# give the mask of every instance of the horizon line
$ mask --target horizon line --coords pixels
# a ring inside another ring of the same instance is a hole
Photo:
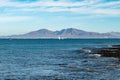
[[[91,32],[100,33],[107,33],[116,32],[118,31],[109,31],[103,32],[99,32],[95,31],[97,32],[93,31],[85,30],[76,28],[70,27],[71,28],[66,28],[55,30],[53,30],[45,28],[41,28],[36,30],[32,30],[24,33],[17,34],[5,35],[0,35],[0,37],[8,36],[21,35],[25,34],[36,31],[43,30],[48,30],[53,32],[58,31],[64,30],[67,29],[75,29],[87,32]],[[118,32],[118,33],[119,33],[120,32]]]

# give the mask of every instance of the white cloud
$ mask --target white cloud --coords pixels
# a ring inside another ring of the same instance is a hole
[[[70,0],[62,0],[58,1],[48,0],[39,0],[35,2],[13,2],[10,0],[5,0],[0,2],[0,7],[5,7],[9,8],[8,7],[12,9],[6,9],[6,10],[15,12],[24,11],[22,12],[27,12],[31,11],[32,13],[32,11],[37,12],[41,12],[39,11],[46,12],[70,12],[82,14],[98,15],[107,15],[116,16],[120,16],[120,1],[104,2],[104,0],[85,0],[77,2],[73,2]]]
[[[0,16],[0,22],[13,22],[24,21],[32,19],[32,17],[20,16]]]

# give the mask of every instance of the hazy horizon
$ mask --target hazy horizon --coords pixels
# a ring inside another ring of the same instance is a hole
[[[82,30],[93,32],[98,32],[102,33],[115,31],[113,32],[119,32],[120,30],[120,22],[120,0],[4,0],[0,2],[0,14],[0,36],[12,35],[17,34],[23,34],[28,32],[37,30],[45,28],[45,29],[54,30],[52,31],[59,30],[69,28],[76,28]]]
[[[44,28],[33,30],[22,33],[17,33],[5,35],[0,35],[1,36],[5,36],[18,35],[25,34],[31,32],[40,30],[44,29],[52,31],[60,31],[64,29],[68,29],[72,28],[71,26],[70,28],[66,28],[55,30]],[[105,33],[114,32],[116,31],[111,31],[107,32],[97,32],[98,33]],[[96,32],[96,31],[83,30],[83,31],[90,32]],[[82,30],[83,29],[73,28],[74,29]],[[119,30],[119,32],[120,32],[120,31]]]

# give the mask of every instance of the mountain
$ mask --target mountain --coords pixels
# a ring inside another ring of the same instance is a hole
[[[59,36],[63,38],[120,38],[120,33],[118,32],[112,32],[104,33],[90,32],[77,29],[73,28],[69,28],[67,29],[63,29],[59,31],[51,31],[47,29],[42,29],[35,31],[30,32],[25,34],[19,35],[6,36],[5,38],[58,38]]]
[[[8,37],[12,38],[54,38],[58,36],[54,33],[54,32],[47,29],[41,29],[39,30],[30,32],[25,34],[19,35],[14,35]]]
[[[64,29],[60,31],[57,31],[56,34],[62,36],[62,37],[73,38],[85,38],[94,37],[92,38],[96,37],[100,36],[98,37],[103,36],[101,34],[93,32],[89,32],[81,30],[80,30],[73,28],[67,28],[69,29]]]
[[[106,34],[109,34],[115,36],[120,37],[120,32],[109,32]]]
[[[119,32],[109,33],[104,33],[90,32],[81,30],[73,28],[67,28],[69,29],[64,29],[60,31],[57,31],[55,32],[56,34],[66,38],[120,38],[120,33]]]

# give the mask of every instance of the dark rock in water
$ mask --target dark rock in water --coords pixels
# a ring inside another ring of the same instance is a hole
[[[120,62],[120,45],[112,45],[112,47],[108,47],[98,48],[83,48],[79,50],[75,50],[74,52],[81,53],[89,53],[97,55],[95,56],[106,57],[114,57],[119,59]]]
[[[112,45],[112,47],[109,47],[105,48],[107,47],[101,48],[83,48],[79,50],[74,51],[76,52],[81,53],[90,53],[94,54],[98,56],[105,57],[112,57],[119,58],[120,61],[120,45]]]
[[[120,45],[112,45],[112,47],[115,47],[120,48]]]
[[[101,56],[106,57],[118,57],[119,59],[120,55],[120,50],[118,49],[113,49],[107,48],[109,49],[101,49],[100,52],[97,52],[101,54]]]
[[[112,57],[119,58],[120,60],[120,45],[113,45],[113,47],[109,48],[104,48],[94,49],[93,52],[101,55],[101,57]]]
[[[100,53],[101,51],[101,56],[108,57],[118,57],[119,59],[120,55],[120,51],[118,50],[113,50],[113,51],[108,49],[106,50],[101,50]]]

